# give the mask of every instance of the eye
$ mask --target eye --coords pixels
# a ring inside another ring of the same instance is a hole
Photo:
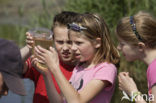
[[[75,43],[76,45],[80,45],[84,42],[77,41]]]
[[[55,41],[59,44],[63,44],[65,42],[63,41]]]

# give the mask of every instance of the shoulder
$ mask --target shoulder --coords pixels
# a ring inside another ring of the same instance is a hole
[[[155,60],[148,66],[147,73],[147,78],[149,86],[150,89],[155,83],[156,85],[156,80],[155,76],[156,72],[156,60]]]
[[[148,67],[149,68],[154,68],[156,65],[156,59],[153,61],[152,62]]]
[[[104,71],[112,71],[117,72],[117,69],[115,65],[111,63],[105,62],[99,64],[94,67],[96,70],[101,70],[102,69]]]
[[[113,85],[115,81],[117,74],[117,69],[115,65],[111,63],[104,62],[102,63],[101,63],[95,67],[95,71],[96,69],[94,76],[95,79],[98,80],[103,80],[107,81],[111,84]]]
[[[156,59],[148,66],[147,73],[148,74],[153,74],[154,73],[155,75],[156,71],[156,67],[155,69],[156,65]]]

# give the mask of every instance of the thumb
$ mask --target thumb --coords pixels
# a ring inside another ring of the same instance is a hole
[[[53,52],[56,50],[54,48],[50,46],[49,49],[52,53]]]

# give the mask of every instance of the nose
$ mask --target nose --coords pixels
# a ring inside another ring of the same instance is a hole
[[[65,51],[69,51],[70,47],[68,44],[64,44],[62,48],[64,52]]]
[[[78,50],[77,49],[76,45],[73,43],[71,49],[74,51]]]

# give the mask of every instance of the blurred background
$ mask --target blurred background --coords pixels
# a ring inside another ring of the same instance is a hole
[[[155,15],[156,9],[156,0],[0,0],[0,38],[3,38],[15,41],[19,46],[21,49],[25,44],[25,33],[32,28],[39,27],[51,28],[52,22],[54,15],[64,10],[73,11],[82,13],[87,12],[97,13],[99,14],[104,18],[108,25],[111,31],[112,38],[116,45],[117,45],[117,41],[114,32],[117,23],[121,17],[133,15],[135,13],[141,10],[145,11],[150,12],[154,15]],[[137,84],[140,91],[147,94],[146,68],[147,68],[144,64],[138,61],[129,63],[126,62],[122,55],[121,56],[121,60],[120,67],[118,71],[118,72],[122,71],[126,71],[130,72],[130,74],[135,80]],[[9,95],[0,99],[0,103],[32,103],[33,94],[34,88],[33,82],[25,78],[24,82],[27,90],[27,96],[20,96],[16,95],[9,91]],[[126,100],[121,101],[122,95],[121,91],[118,90],[118,85],[116,85],[116,89],[112,99],[112,103],[130,103],[128,102],[130,101]],[[116,84],[118,84],[117,81]]]

